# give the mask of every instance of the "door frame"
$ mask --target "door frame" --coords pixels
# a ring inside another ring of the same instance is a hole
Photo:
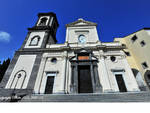
[[[88,93],[93,93],[93,84],[94,82],[92,78],[91,73],[90,65],[78,65],[78,93],[84,93],[82,92],[83,91],[79,92],[80,86],[79,86],[81,82],[79,84],[79,81],[83,80],[79,78],[81,78],[81,76],[84,76],[80,74],[80,66],[82,71],[82,67],[86,67],[86,70],[87,68],[89,72],[84,75],[85,79],[87,75],[87,74],[91,74],[87,76],[91,77],[90,78],[91,85],[92,89],[92,91]]]
[[[93,93],[98,93],[102,92],[102,87],[100,83],[98,72],[98,68],[97,64],[98,60],[93,54],[91,50],[81,49],[79,50],[78,50],[74,52],[75,54],[75,56],[71,57],[69,60],[71,64],[71,80],[70,89],[70,93],[78,93],[78,66],[83,65],[89,65],[90,67],[91,76],[93,91]],[[79,54],[80,55],[85,55],[87,56],[88,54],[89,58],[90,59],[80,60],[78,58]]]

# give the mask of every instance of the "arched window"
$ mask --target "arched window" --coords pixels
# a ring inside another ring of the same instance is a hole
[[[39,26],[45,26],[47,22],[48,19],[45,17],[41,18],[40,21]]]
[[[23,87],[26,76],[26,72],[23,70],[21,70],[17,72],[14,77],[10,87],[12,89],[22,89]]]
[[[31,39],[30,46],[37,46],[40,40],[40,37],[39,36],[35,36]]]
[[[86,39],[85,35],[81,34],[82,35],[79,35],[78,39],[79,43],[84,44],[86,43]]]

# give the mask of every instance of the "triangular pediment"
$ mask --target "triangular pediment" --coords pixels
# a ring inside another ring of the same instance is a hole
[[[86,21],[82,19],[79,19],[76,21],[66,25],[67,27],[71,27],[84,26],[97,26],[97,24],[92,22]]]

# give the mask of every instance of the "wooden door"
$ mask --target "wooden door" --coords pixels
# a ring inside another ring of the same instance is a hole
[[[92,82],[90,68],[90,66],[84,65],[82,66],[78,66],[78,93],[93,93]]]

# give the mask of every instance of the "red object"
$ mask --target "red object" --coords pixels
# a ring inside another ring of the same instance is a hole
[[[89,60],[89,56],[78,56],[78,60]]]

